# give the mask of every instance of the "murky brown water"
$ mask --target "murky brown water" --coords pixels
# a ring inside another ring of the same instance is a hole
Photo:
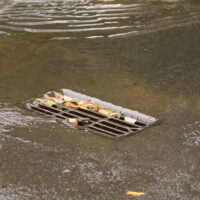
[[[17,31],[23,33],[23,32],[34,33],[49,33],[48,37],[53,40],[57,40],[83,38],[116,37],[146,33],[176,26],[182,26],[200,21],[200,9],[198,5],[182,0],[151,0],[147,1],[143,0],[128,0],[124,1],[116,0],[84,0],[80,1],[76,0],[28,0],[5,0],[0,5],[1,10],[0,15],[1,19],[0,28],[7,34]]]
[[[200,2],[193,0],[189,1],[173,0],[164,1],[159,0],[95,1],[17,0],[19,1],[1,1],[0,6],[0,144],[0,199],[127,199],[126,192],[129,190],[146,192],[146,195],[134,199],[165,199],[198,200],[200,195],[199,169],[200,161],[199,151],[200,143],[200,50],[199,46],[200,42]],[[22,107],[22,102],[51,90],[57,90],[61,88],[67,88],[105,100],[121,106],[136,110],[155,117],[161,119],[161,124],[150,128],[132,136],[118,140],[111,140],[92,133],[69,128],[62,123],[28,111]],[[67,168],[70,172],[63,175],[62,171]]]

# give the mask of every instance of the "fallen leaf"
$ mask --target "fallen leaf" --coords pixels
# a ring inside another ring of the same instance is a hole
[[[47,96],[49,97],[46,98],[52,101],[56,102],[56,98],[54,97]]]
[[[51,107],[54,103],[55,104],[56,103],[51,100],[47,99],[45,99],[38,98],[35,100],[41,103]]]
[[[128,191],[126,194],[128,196],[141,196],[146,194],[142,192],[141,192]]]
[[[78,120],[75,118],[68,118],[68,122],[73,125],[78,125]]]
[[[57,98],[60,100],[64,100],[64,97],[62,93],[58,93]]]
[[[126,116],[124,119],[124,121],[134,124],[137,120],[133,118],[129,117]]]
[[[105,109],[102,108],[98,110],[98,112],[104,115],[109,116],[109,111]]]
[[[65,96],[64,95],[64,100],[67,101],[71,101],[73,99],[71,97]]]
[[[71,171],[69,169],[65,169],[65,171],[64,169],[62,173],[69,173]]]

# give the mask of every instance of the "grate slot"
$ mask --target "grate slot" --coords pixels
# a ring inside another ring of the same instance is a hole
[[[60,110],[56,109],[55,108],[46,106],[40,103],[38,103],[39,107],[42,108],[43,108],[52,112],[59,113],[60,113]]]
[[[79,116],[68,113],[64,113],[60,114],[62,115],[69,118],[79,118],[77,117]]]
[[[92,119],[90,120],[96,121],[100,119],[98,118],[106,118],[106,116],[102,115],[99,113],[97,113],[93,111],[83,109],[79,108],[69,108],[65,106],[59,104],[55,104],[54,108],[56,109],[55,106],[57,106],[61,108],[62,110],[67,111],[70,113],[72,113],[78,116],[86,117]]]
[[[138,125],[129,123],[119,119],[115,118],[111,118],[107,120],[112,121],[125,126],[135,128],[140,128]]]
[[[143,127],[139,128],[131,128],[131,132],[139,131],[143,129]]]
[[[67,118],[59,114],[55,114],[54,112],[48,111],[46,109],[39,107],[35,107],[35,106],[31,104],[31,108],[37,111],[50,115],[52,115],[56,117],[64,120],[65,119]]]
[[[65,120],[66,118],[66,117],[59,115],[55,115],[56,118],[57,116],[57,118]]]
[[[78,118],[78,116],[65,112],[62,112],[62,110],[58,110],[57,109],[51,107],[38,103],[39,107],[36,107],[32,105],[32,108],[41,112],[45,113],[49,113],[49,115],[52,115],[58,118],[62,119],[66,119],[66,117],[71,118]],[[58,115],[58,111],[61,113],[59,114]],[[53,111],[50,111],[51,110]]]
[[[99,131],[102,135],[103,134],[107,136],[110,136],[119,137],[119,135],[109,131],[96,127],[92,126],[87,128],[94,130],[99,133]]]
[[[91,126],[93,126],[106,130],[116,134],[120,134],[121,135],[126,134],[126,132],[121,131],[117,129],[104,125],[102,124],[96,123]]]
[[[98,117],[99,118],[106,118],[106,116],[100,113],[98,113],[93,111],[80,108],[77,108],[77,110],[81,110],[79,111],[90,114]]]
[[[52,115],[52,113],[47,111],[43,109],[41,109],[32,105],[31,104],[31,108],[37,111],[50,115]]]
[[[123,131],[128,131],[131,129],[128,127],[122,126],[118,124],[114,123],[110,121],[102,121],[101,123],[114,128],[119,129]]]
[[[60,117],[58,118],[61,118],[61,114],[62,115],[66,117],[73,118],[80,118],[81,116],[76,113],[71,113],[71,109],[70,111],[69,109],[65,111],[61,110],[58,109],[54,107],[50,107],[42,104],[40,103],[38,103],[39,107],[47,110],[52,112],[56,112],[52,114],[55,114],[60,113]]]
[[[73,111],[69,111],[69,113],[75,114],[75,115],[83,117],[86,117],[92,120],[93,121],[98,121],[99,119],[99,118],[92,116],[91,115],[80,112],[81,111],[71,110]]]
[[[143,127],[147,125],[141,122],[137,121],[134,123],[136,124]]]

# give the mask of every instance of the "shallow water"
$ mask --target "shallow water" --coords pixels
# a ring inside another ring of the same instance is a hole
[[[116,0],[85,0],[79,1],[69,0],[26,0],[5,0],[0,5],[1,10],[0,13],[1,20],[0,27],[4,32],[8,34],[16,31],[21,33],[25,32],[32,33],[48,33],[49,39],[56,40],[84,38],[115,37],[139,34],[162,30],[169,27],[180,26],[197,22],[200,20],[200,7],[187,1],[179,0],[170,0],[164,1],[156,0],[149,0],[148,2],[144,0],[128,0],[124,1]]]
[[[0,152],[0,199],[130,199],[125,195],[128,190],[143,192],[147,194],[136,199],[199,199],[200,193],[199,171],[200,158],[199,154],[200,140],[200,57],[200,26],[199,19],[200,3],[196,1],[160,1],[156,0],[144,1],[65,1],[19,0],[17,1],[1,1],[0,22]],[[117,104],[161,119],[161,124],[147,129],[135,135],[117,140],[111,140],[93,133],[71,128],[62,123],[38,114],[27,111],[24,107],[23,102],[51,90],[57,90],[61,88],[67,88]],[[67,168],[69,172],[63,175],[62,171]]]

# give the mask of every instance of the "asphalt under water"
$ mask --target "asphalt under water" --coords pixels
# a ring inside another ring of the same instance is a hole
[[[200,27],[199,18],[200,5],[198,1],[145,1],[61,1],[24,0],[20,1],[2,1],[0,16],[0,167],[0,199],[127,199],[126,192],[129,190],[147,193],[135,199],[179,199],[184,200],[199,199],[200,193],[200,158],[199,154],[200,142],[200,47]],[[48,91],[61,89],[68,88],[128,108],[139,111],[148,115],[161,119],[161,124],[147,129],[137,134],[118,140],[112,140],[92,133],[70,128],[61,122],[26,110],[23,103],[28,100]],[[70,173],[62,173],[64,169],[69,169]]]

